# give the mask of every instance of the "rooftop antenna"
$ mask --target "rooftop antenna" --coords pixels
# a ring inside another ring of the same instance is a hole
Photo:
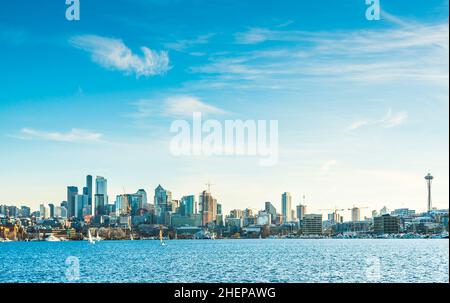
[[[211,193],[211,186],[215,185],[216,184],[212,184],[210,181],[204,185],[207,185],[208,191],[208,193]]]

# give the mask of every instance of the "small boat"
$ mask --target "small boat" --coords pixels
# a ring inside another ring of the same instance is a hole
[[[95,244],[95,242],[92,237],[90,230],[88,228],[88,240],[90,244]]]
[[[164,242],[163,233],[163,228],[161,224],[160,226],[160,230],[159,234],[160,244],[162,246],[166,246],[166,243]]]
[[[104,240],[99,236],[98,230],[96,236],[94,239],[96,242]]]
[[[58,238],[53,235],[51,235],[44,240],[47,242],[61,242],[61,239]]]

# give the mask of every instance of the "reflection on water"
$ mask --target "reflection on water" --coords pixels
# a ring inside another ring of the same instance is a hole
[[[449,245],[448,240],[419,239],[415,240],[286,240],[205,240],[169,241],[167,246],[160,246],[159,241],[103,241],[90,246],[87,242],[53,242],[0,243],[0,282],[250,282],[444,282],[449,283]]]

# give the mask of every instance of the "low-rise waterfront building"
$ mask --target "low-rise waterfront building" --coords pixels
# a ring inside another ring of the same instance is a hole
[[[320,235],[323,233],[322,216],[321,214],[305,214],[303,220],[302,229],[302,233],[306,235]]]
[[[396,234],[400,233],[400,218],[397,216],[392,216],[388,214],[387,214],[374,218],[374,232],[377,234]]]

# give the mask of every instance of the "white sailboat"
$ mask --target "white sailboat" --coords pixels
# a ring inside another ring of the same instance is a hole
[[[92,237],[90,230],[89,228],[88,230],[88,240],[90,244],[95,244],[95,242]]]
[[[103,240],[99,235],[98,229],[97,232],[96,236],[94,240],[98,242],[98,241],[102,241]]]
[[[162,246],[166,246],[166,243],[164,242],[163,235],[163,228],[161,224],[160,226],[160,230],[159,234],[160,244]]]

